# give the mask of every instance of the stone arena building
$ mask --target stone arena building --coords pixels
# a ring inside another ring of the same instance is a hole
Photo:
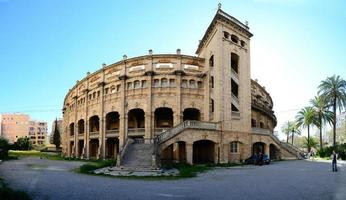
[[[154,54],[150,49],[148,55],[130,58],[125,55],[121,61],[109,65],[103,64],[100,70],[90,73],[76,84],[66,95],[63,108],[63,153],[69,157],[79,157],[89,159],[116,158],[119,165],[129,166],[140,165],[159,166],[163,164],[175,162],[185,162],[190,164],[211,162],[216,163],[239,162],[249,157],[253,154],[261,152],[270,155],[271,159],[280,158],[297,158],[300,154],[293,146],[279,141],[273,134],[273,130],[277,123],[273,110],[273,101],[264,87],[250,78],[250,39],[253,35],[249,30],[247,23],[242,23],[219,8],[200,42],[196,51],[196,56],[183,55],[179,49],[173,54]]]

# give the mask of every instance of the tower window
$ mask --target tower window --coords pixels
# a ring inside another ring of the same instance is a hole
[[[211,76],[211,81],[210,79],[211,83],[211,88],[214,88],[214,78],[215,77]]]
[[[225,31],[223,32],[224,34],[224,38],[228,39],[229,37],[229,33]]]
[[[209,65],[210,67],[214,67],[214,55],[212,55],[209,60]]]
[[[237,73],[238,73],[239,65],[239,56],[237,54],[233,53],[231,53],[231,66],[232,70],[236,72]]]
[[[232,34],[231,37],[231,41],[238,44],[239,38],[235,35]]]

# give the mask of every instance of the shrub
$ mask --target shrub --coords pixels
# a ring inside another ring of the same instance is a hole
[[[6,139],[2,137],[0,137],[0,159],[4,159],[8,158],[8,151],[10,146],[7,140],[8,139]]]
[[[318,150],[317,153],[320,157],[330,157],[334,149],[335,150],[337,154],[338,152],[339,158],[343,159],[341,160],[346,160],[346,143],[342,144],[341,144],[334,146],[336,147],[330,146],[331,147],[326,147],[322,150]]]
[[[25,137],[21,137],[17,139],[17,143],[16,141],[15,143],[18,148],[18,150],[31,150],[32,148],[32,143],[30,139],[31,138]]]

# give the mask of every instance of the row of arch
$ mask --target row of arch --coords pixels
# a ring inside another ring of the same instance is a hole
[[[173,114],[174,114],[172,109],[167,107],[160,107],[155,109],[154,116],[154,128],[169,128],[173,127],[173,121],[174,117]],[[136,109],[131,109],[128,113],[128,119],[127,123],[128,129],[145,129],[145,114],[144,110],[139,108],[134,108]],[[107,113],[106,118],[106,122],[105,124],[106,130],[119,130],[120,115],[118,112],[115,111]],[[183,121],[188,120],[201,120],[201,114],[199,109],[193,108],[186,108],[183,112]],[[89,132],[98,132],[100,128],[100,120],[99,116],[95,115],[89,118]],[[77,123],[77,134],[85,134],[85,119],[80,119]],[[69,126],[69,132],[70,136],[73,136],[75,132],[75,124],[73,121]]]
[[[211,140],[203,139],[192,142],[192,149],[189,149],[187,143],[184,141],[178,141],[171,144],[162,150],[161,155],[161,165],[164,166],[170,165],[173,163],[187,163],[189,162],[187,157],[192,155],[192,159],[189,164],[218,163],[220,158],[217,155],[221,152],[218,148],[218,144]],[[261,142],[254,142],[251,147],[251,155],[267,154],[271,159],[280,159],[280,149],[276,145],[272,144],[268,144]],[[238,162],[247,159],[247,157],[243,157],[245,145],[241,142],[237,141],[233,141],[229,143],[228,162]],[[191,150],[193,152],[187,152]]]

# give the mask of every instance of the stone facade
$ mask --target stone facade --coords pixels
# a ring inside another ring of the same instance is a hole
[[[273,104],[271,97],[264,88],[250,78],[250,39],[252,35],[249,31],[249,27],[243,24],[231,16],[219,9],[200,43],[196,52],[197,56],[182,55],[179,48],[176,54],[154,54],[150,49],[148,55],[132,58],[124,57],[122,61],[109,65],[103,64],[100,70],[87,75],[84,79],[80,80],[67,94],[64,101],[63,114],[63,153],[67,156],[71,156],[87,158],[115,158],[124,145],[127,139],[142,140],[146,143],[154,143],[154,138],[164,138],[163,135],[169,135],[163,140],[158,140],[158,157],[163,161],[185,162],[189,163],[210,162],[237,162],[245,159],[253,153],[263,153],[270,154],[274,157],[281,157],[280,143],[273,134],[273,130],[276,125],[276,119],[272,110]]]

